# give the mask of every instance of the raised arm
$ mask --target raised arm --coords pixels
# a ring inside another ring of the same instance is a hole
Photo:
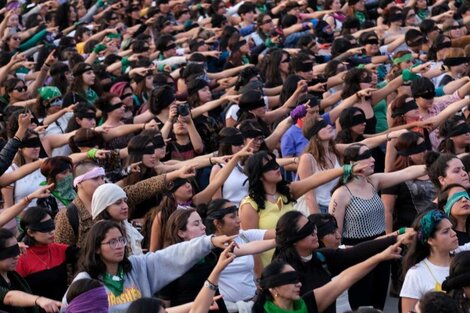
[[[426,175],[426,165],[415,165],[406,168],[402,170],[390,173],[381,173],[373,174],[370,178],[371,182],[377,190],[390,187],[406,181],[410,180]]]

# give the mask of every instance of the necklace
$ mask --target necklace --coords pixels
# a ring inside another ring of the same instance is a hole
[[[275,202],[277,201],[275,200],[277,200],[279,196],[277,192],[273,194],[265,193],[266,197],[267,195],[268,201]]]
[[[35,253],[34,252],[32,249],[28,249],[28,251],[38,259],[46,268],[46,270],[48,270],[50,269],[51,257],[51,253],[49,248],[47,246],[48,262],[45,262]]]

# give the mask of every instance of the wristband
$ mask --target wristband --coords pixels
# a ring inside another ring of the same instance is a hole
[[[419,78],[419,75],[412,73],[410,69],[404,69],[402,73],[402,77],[405,83],[406,82],[412,81]]]
[[[346,184],[351,176],[352,172],[352,165],[350,164],[347,164],[343,165],[343,183]]]
[[[214,165],[212,161],[212,157],[209,157],[209,162],[212,167]]]
[[[128,57],[123,57],[121,60],[121,65],[122,67],[126,67],[130,65],[130,60],[129,62]]]
[[[21,143],[22,141],[18,136],[14,136],[13,139],[16,140]]]
[[[405,233],[406,231],[406,227],[401,227],[398,231],[398,235],[401,235]]]
[[[319,20],[315,18],[312,18],[314,19],[310,19],[312,20],[310,21],[313,26],[313,28],[317,28],[316,27],[318,24]]]
[[[218,286],[212,283],[207,279],[204,283],[204,287],[209,289],[213,291],[217,291]]]
[[[96,154],[98,150],[99,149],[94,148],[92,149],[91,149],[87,152],[87,156],[89,159],[93,159],[94,160],[96,156]]]

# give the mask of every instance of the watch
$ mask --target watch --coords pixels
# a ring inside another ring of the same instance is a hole
[[[206,280],[204,283],[204,287],[209,289],[213,291],[217,291],[218,286],[217,286]]]

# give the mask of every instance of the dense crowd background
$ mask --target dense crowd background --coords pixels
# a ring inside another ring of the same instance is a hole
[[[46,312],[157,312],[182,313],[231,312],[249,313],[382,312],[387,296],[399,297],[397,312],[470,313],[470,154],[470,4],[462,0],[300,0],[6,0],[0,0],[0,180],[2,207],[0,214],[0,311],[19,313]]]

